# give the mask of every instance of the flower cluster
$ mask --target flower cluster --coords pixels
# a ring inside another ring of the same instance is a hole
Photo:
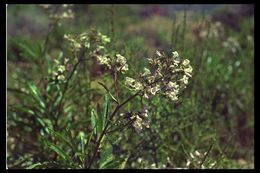
[[[88,49],[89,53],[92,54],[96,54],[102,52],[104,49],[105,51],[105,45],[110,42],[110,38],[105,35],[102,34],[94,29],[92,29],[88,32],[85,32],[81,34],[77,35],[70,34],[66,34],[64,35],[64,39],[68,40],[70,44],[72,50],[77,51],[78,51],[82,48],[84,48]]]
[[[71,7],[74,5],[70,4],[64,4],[60,6],[56,5],[44,4],[39,5],[41,6],[50,19],[50,20],[55,22],[60,20],[63,19],[73,19],[74,17],[74,12],[73,14]]]
[[[82,49],[82,48],[87,49],[88,53],[91,57],[96,57],[98,63],[107,66],[109,69],[114,70],[120,72],[124,74],[129,69],[126,58],[120,54],[118,53],[114,55],[114,56],[107,53],[106,48],[106,44],[110,43],[110,39],[108,36],[104,35],[97,31],[93,29],[91,31],[87,33],[83,33],[79,35],[66,34],[64,35],[64,39],[68,40],[73,51],[78,51]]]
[[[97,56],[97,59],[100,64],[105,65],[110,69],[115,70],[124,74],[129,69],[128,66],[126,58],[120,54],[116,54],[115,56]]]
[[[146,109],[143,111],[138,113],[132,114],[134,115],[130,117],[130,119],[134,119],[133,126],[137,132],[139,132],[143,130],[143,127],[150,128],[150,124],[149,121],[146,120],[148,116],[148,110]]]
[[[120,116],[122,116],[127,121],[131,120],[132,125],[137,132],[140,132],[145,128],[143,127],[150,128],[150,122],[148,118],[149,117],[148,114],[148,110],[144,108],[143,107],[142,111],[136,112],[125,113],[121,113]]]
[[[134,79],[126,76],[125,84],[131,89],[136,91],[141,90],[143,91],[143,96],[148,99],[152,98],[155,94],[161,94],[167,97],[173,101],[178,100],[178,95],[180,90],[185,88],[188,83],[188,80],[192,77],[192,73],[193,69],[190,64],[190,62],[188,59],[180,60],[179,55],[177,51],[172,52],[172,56],[168,57],[163,53],[156,51],[157,57],[148,59],[150,68],[144,68],[143,72],[138,79]]]
[[[232,37],[228,37],[228,39],[222,43],[223,47],[224,47],[228,49],[233,53],[235,53],[239,50],[240,46],[239,42],[238,42],[237,38]]]
[[[54,62],[55,62],[55,66],[53,71],[52,73],[51,82],[59,83],[63,83],[66,82],[66,73],[65,75],[67,68],[65,67],[67,67],[69,59],[65,58],[64,61],[64,63],[62,63],[59,61],[55,59]]]

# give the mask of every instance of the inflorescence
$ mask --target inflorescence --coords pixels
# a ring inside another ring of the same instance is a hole
[[[179,91],[187,87],[188,81],[192,76],[192,72],[193,68],[192,68],[188,59],[180,60],[179,55],[177,51],[172,52],[172,56],[168,57],[163,53],[156,51],[156,57],[148,59],[150,67],[148,68],[144,68],[138,79],[134,79],[126,76],[125,84],[132,90],[136,91],[141,90],[144,98],[149,99],[158,94],[164,95],[173,101],[177,101],[178,97]]]

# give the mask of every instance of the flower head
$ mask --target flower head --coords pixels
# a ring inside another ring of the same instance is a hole
[[[131,78],[132,84],[133,85],[127,84],[133,88],[137,88],[136,85],[143,86],[138,88],[143,90],[143,98],[149,99],[158,94],[161,94],[167,97],[173,101],[178,101],[178,96],[180,89],[184,89],[188,83],[189,78],[191,78],[193,70],[188,59],[180,60],[175,59],[180,56],[177,51],[172,52],[174,58],[168,57],[163,53],[156,51],[157,57],[148,59],[149,63],[149,68],[144,68],[144,72],[140,75],[138,79]],[[129,77],[125,78],[130,82]]]

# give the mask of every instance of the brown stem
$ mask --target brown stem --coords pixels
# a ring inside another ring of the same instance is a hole
[[[206,159],[214,144],[215,143],[212,143],[209,148],[204,157],[203,158],[202,162],[200,164],[200,169],[201,169],[203,164],[206,160]]]
[[[122,131],[124,127],[125,127],[132,123],[134,120],[129,120],[127,123],[115,129],[108,131],[107,132],[107,133],[111,133],[119,130]]]

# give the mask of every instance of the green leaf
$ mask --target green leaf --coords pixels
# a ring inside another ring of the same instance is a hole
[[[127,158],[126,156],[120,164],[119,163],[118,169],[124,169],[130,155],[129,153],[127,156]]]
[[[86,150],[88,146],[90,141],[91,141],[93,134],[94,130],[92,130],[91,133],[88,138],[87,142],[85,146],[85,149],[83,150]]]
[[[72,144],[68,141],[64,135],[58,132],[53,131],[55,130],[49,129],[53,135],[59,139],[61,143],[62,142],[65,143],[67,145],[73,149],[73,148]]]
[[[26,168],[27,169],[32,169],[42,165],[42,163],[36,163],[34,164],[33,164]]]
[[[101,154],[101,159],[99,161],[99,168],[105,168],[105,166],[113,160],[112,147],[110,144],[109,147],[104,150]]]
[[[92,109],[91,112],[91,124],[93,131],[94,129],[94,133],[96,136],[97,132],[97,117],[95,111],[95,110]]]
[[[53,144],[48,142],[49,148],[51,149],[59,155],[62,159],[67,161],[71,161],[70,157],[62,150],[57,146],[56,146]]]
[[[130,155],[127,156],[127,157],[116,160],[112,160],[114,161],[108,163],[105,167],[107,168],[105,169],[124,169],[128,159]]]
[[[117,100],[110,92],[108,93],[113,100],[114,101],[117,103],[119,102]]]
[[[80,139],[81,151],[82,154],[86,154],[85,153],[84,151],[86,150],[84,150],[86,141],[85,143],[85,134],[82,132],[80,132],[79,135],[80,135]]]
[[[85,158],[85,155],[81,153],[77,152],[76,152],[75,156],[79,156],[77,157],[79,158],[81,162],[83,162]]]
[[[34,40],[32,41],[25,38],[22,39],[20,39],[17,41],[15,41],[19,43],[15,43],[19,48],[21,53],[20,54],[24,60],[31,61],[35,62],[41,58],[42,58],[42,43],[41,45],[40,41]]]
[[[27,82],[27,86],[28,86],[30,92],[42,108],[45,109],[45,102],[42,96],[41,96],[39,91],[36,85],[32,82]]]
[[[58,89],[58,94],[55,99],[54,103],[54,107],[58,106],[58,105],[60,102],[63,96],[61,89],[59,85],[56,85],[57,91]]]
[[[51,129],[52,131],[53,127],[51,120],[46,118],[37,117],[36,119],[41,125],[44,129],[44,130],[47,134],[51,134]]]
[[[58,56],[58,60],[61,60],[63,56],[63,52],[61,51]]]
[[[25,56],[23,57],[27,59],[29,58],[36,59],[37,57],[36,52],[35,54],[34,50],[32,50],[30,45],[26,42],[22,42],[24,43],[18,43],[18,46],[21,48],[22,56]]]
[[[103,107],[103,112],[102,116],[103,114],[102,121],[102,130],[105,126],[107,121],[109,110],[110,101],[109,96],[107,93],[105,96],[105,99]]]
[[[45,123],[44,122],[41,118],[37,117],[36,120],[43,126],[41,127],[45,127]]]
[[[103,88],[104,86],[104,88],[110,96],[114,102],[115,101],[117,103],[118,103],[117,99],[113,96],[109,90],[105,85],[106,84],[104,84],[100,82],[98,82]]]

